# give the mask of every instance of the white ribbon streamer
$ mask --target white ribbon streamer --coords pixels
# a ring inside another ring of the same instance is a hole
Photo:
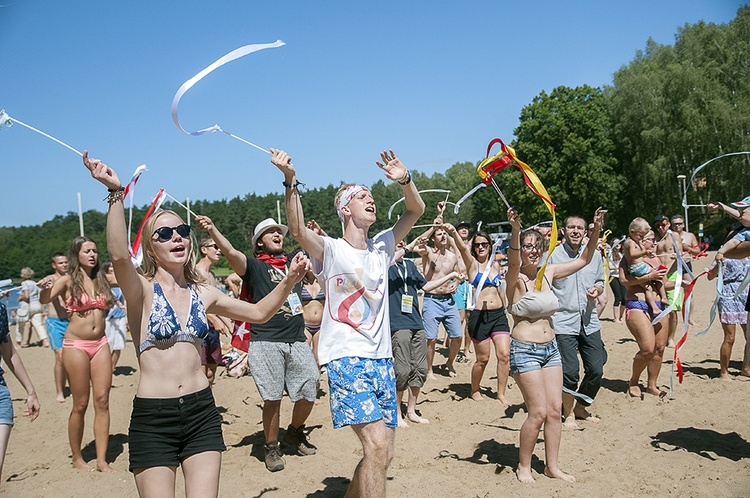
[[[445,193],[450,194],[451,190],[439,189],[426,189],[424,190],[419,190],[418,192],[419,194],[433,192]],[[401,197],[401,198],[391,205],[388,212],[388,218],[391,219],[393,211],[396,205],[404,201],[405,201],[405,197]],[[446,204],[453,204],[448,202],[447,201],[447,196],[446,199]]]
[[[277,48],[285,45],[284,41],[278,40],[273,43],[247,45],[234,50],[223,56],[182,84],[174,96],[171,107],[171,112],[173,121],[178,128],[185,133],[192,136],[198,136],[208,133],[221,132],[244,143],[269,154],[270,151],[224,130],[217,124],[213,126],[192,132],[185,130],[179,122],[178,113],[178,107],[181,99],[185,93],[204,77],[225,64],[250,54],[264,49],[273,48]]]
[[[463,196],[455,205],[454,214],[458,214],[461,204],[467,200],[473,194],[480,189],[486,187],[487,185],[483,183],[480,183]]]
[[[693,185],[694,180],[697,173],[710,163],[714,161],[725,157],[737,155],[750,154],[750,151],[744,151],[740,152],[736,152],[724,154],[711,159],[705,162],[696,168],[692,173],[689,182],[690,185]],[[682,205],[684,207],[688,207],[687,202],[687,190],[686,188],[683,194]]]
[[[14,124],[18,124],[27,128],[43,136],[52,140],[74,152],[82,157],[83,155],[82,153],[74,148],[58,139],[31,126],[22,122],[19,120],[8,115],[3,108],[3,110],[0,110],[0,127],[5,126],[11,127]]]

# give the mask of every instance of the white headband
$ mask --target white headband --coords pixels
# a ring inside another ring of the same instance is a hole
[[[342,212],[342,208],[348,205],[351,200],[361,191],[370,191],[367,187],[360,185],[351,185],[346,188],[340,197],[338,203],[336,207],[338,216],[343,223],[344,217]]]

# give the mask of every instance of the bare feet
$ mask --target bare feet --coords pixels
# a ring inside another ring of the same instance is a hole
[[[433,372],[431,371],[429,371],[427,375],[427,380],[437,380]]]
[[[82,460],[73,460],[72,463],[72,467],[77,470],[91,471],[95,470],[94,469],[81,459]]]
[[[575,416],[568,416],[565,420],[563,424],[563,429],[570,430],[579,430],[581,429],[579,425],[577,424]]]
[[[412,412],[414,413],[407,413],[407,417],[409,421],[420,424],[430,424],[429,420],[419,416],[416,412]]]
[[[544,474],[548,477],[559,479],[568,482],[575,482],[575,477],[571,475],[565,473],[558,469],[553,470],[548,467],[545,467]]]
[[[498,395],[497,398],[498,401],[505,405],[508,405],[509,403],[509,402],[504,395]]]
[[[750,377],[750,369],[746,370],[744,369],[740,371],[739,375],[745,377]]]
[[[484,400],[484,396],[478,391],[471,393],[471,399],[475,401],[482,401]]]
[[[62,403],[66,402],[65,401],[65,397],[63,393],[58,393],[56,396],[56,401]]]
[[[643,398],[643,394],[641,391],[640,386],[636,385],[631,385],[628,391],[628,395],[633,398],[638,398],[642,400]]]
[[[727,372],[723,373],[720,373],[720,380],[729,381],[733,380],[731,375]]]
[[[669,338],[671,339],[668,340],[667,347],[672,348],[676,347],[675,346],[675,344],[674,339]]]
[[[663,398],[667,396],[667,392],[654,387],[648,387],[646,391],[649,394]]]
[[[445,367],[446,367],[447,370],[450,377],[456,377],[457,375],[457,373],[453,364],[446,363]]]
[[[100,472],[117,472],[105,462],[103,463],[97,463],[97,470]]]
[[[517,480],[525,484],[536,482],[531,472],[531,468],[523,468],[519,466],[516,471]]]
[[[597,423],[601,422],[600,418],[591,414],[583,405],[576,405],[573,411],[575,419],[584,420],[588,422]]]
[[[398,418],[398,427],[401,428],[409,428],[409,426],[404,419],[400,416]]]

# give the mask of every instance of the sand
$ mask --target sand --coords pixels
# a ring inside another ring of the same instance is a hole
[[[683,384],[675,384],[672,396],[662,399],[648,395],[643,401],[629,398],[626,393],[632,357],[637,347],[625,326],[613,322],[610,308],[604,315],[602,336],[609,354],[602,388],[591,410],[603,420],[598,424],[581,422],[581,430],[563,432],[560,454],[560,468],[576,476],[577,483],[566,483],[542,476],[544,454],[541,436],[534,456],[535,484],[521,485],[512,472],[517,463],[518,431],[526,416],[520,392],[515,385],[508,390],[508,407],[491,398],[479,403],[468,399],[470,363],[459,364],[455,380],[438,368],[438,379],[424,385],[418,409],[431,423],[396,430],[396,458],[389,470],[388,494],[392,496],[425,497],[566,496],[608,497],[613,496],[750,496],[750,379],[740,378],[729,382],[718,379],[718,350],[723,336],[718,320],[706,336],[691,335],[681,353],[686,370]],[[132,344],[128,344],[112,384],[109,459],[117,473],[107,474],[71,470],[66,426],[72,399],[62,404],[55,402],[52,371],[53,353],[38,346],[20,350],[42,402],[41,416],[33,424],[21,416],[26,393],[11,374],[6,373],[17,418],[8,449],[0,489],[1,496],[26,497],[138,496],[132,476],[128,471],[127,427],[139,374]],[[286,455],[286,469],[277,473],[267,472],[262,461],[261,401],[251,377],[236,379],[220,377],[214,391],[224,422],[224,436],[228,449],[223,455],[220,496],[245,497],[342,496],[362,452],[351,429],[332,430],[327,395],[315,408],[308,422],[318,455],[306,457]],[[715,293],[713,283],[702,280],[696,287],[694,332],[705,327]],[[93,407],[88,408],[83,455],[93,460]],[[669,391],[672,350],[668,348],[659,384]],[[729,371],[736,375],[740,366],[744,340],[737,338]],[[287,398],[282,405],[282,429],[289,423],[292,408]],[[494,362],[490,362],[483,384],[494,391]],[[178,472],[177,494],[185,496],[181,476]],[[325,375],[321,387],[328,392]],[[436,365],[445,362],[438,354]]]

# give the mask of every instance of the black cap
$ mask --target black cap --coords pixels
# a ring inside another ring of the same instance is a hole
[[[664,221],[669,221],[669,219],[666,215],[662,214],[658,214],[660,215],[655,216],[653,220],[652,225],[656,225],[661,223]]]
[[[467,221],[462,221],[455,225],[456,230],[457,229],[462,228],[462,227],[471,228],[471,223]]]

